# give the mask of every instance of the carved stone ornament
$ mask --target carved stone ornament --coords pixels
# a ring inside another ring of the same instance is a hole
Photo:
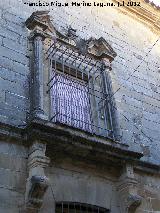
[[[26,25],[28,29],[32,30],[32,34],[34,34],[30,36],[33,37],[35,33],[36,34],[40,33],[40,28],[42,33],[43,31],[42,37],[45,37],[45,33],[48,33],[54,35],[54,38],[57,37],[61,40],[62,40],[74,46],[78,49],[80,53],[85,54],[90,54],[99,59],[108,58],[111,62],[117,55],[113,49],[103,37],[98,38],[100,39],[92,38],[91,36],[91,38],[87,40],[80,38],[76,35],[76,29],[74,29],[70,26],[69,26],[67,34],[65,35],[55,29],[52,23],[50,18],[49,11],[35,11],[37,12],[33,12],[31,16],[26,20]]]
[[[128,209],[128,213],[134,213],[136,211],[137,207],[139,207],[141,203],[142,199],[143,198],[138,195],[136,195],[130,194],[128,197],[127,204],[128,202],[127,211]]]
[[[111,62],[117,55],[113,49],[103,37],[98,38],[100,39],[93,39],[92,37],[88,43],[88,53],[89,53],[97,57],[102,58],[110,58]]]
[[[119,181],[117,185],[117,190],[119,194],[120,198],[121,210],[123,213],[135,213],[137,208],[140,206],[142,199],[137,193],[138,189],[138,183],[135,177],[134,176],[133,166],[129,165],[125,165],[121,176],[120,175]]]
[[[43,199],[49,185],[49,179],[45,176],[45,172],[44,168],[47,167],[50,161],[48,157],[45,156],[46,146],[45,144],[42,144],[38,142],[34,142],[30,149],[28,161],[28,168],[29,174],[26,186],[25,203],[25,212],[28,213],[37,213],[38,209],[39,210],[43,203]]]
[[[27,19],[25,23],[27,28],[30,30],[32,30],[37,26],[39,26],[43,31],[47,31],[46,30],[52,33],[56,30],[55,29],[51,22],[50,18],[49,11],[35,11],[37,12],[33,12],[31,16]]]
[[[31,181],[30,179],[31,183],[29,194],[28,197],[28,206],[31,206],[35,208],[40,208],[43,202],[43,198],[46,191],[49,185],[49,182],[47,177],[43,176],[32,176]]]
[[[111,61],[115,60],[114,59],[117,55],[113,49],[103,37],[98,38],[100,39],[92,38],[91,36],[91,38],[87,40],[79,38],[76,38],[75,41],[77,49],[83,54],[91,54],[92,56],[101,60],[102,59],[107,58]]]

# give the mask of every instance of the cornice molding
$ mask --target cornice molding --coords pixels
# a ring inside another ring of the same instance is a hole
[[[30,139],[33,138],[29,136],[33,135],[35,135],[31,133],[30,129],[32,129],[32,126],[38,125],[40,127],[36,127],[40,130],[36,131],[40,138],[41,138],[41,134],[45,135],[46,130],[51,131],[52,131],[52,135],[51,139],[53,142],[53,136],[55,132],[60,134],[61,136],[63,131],[63,135],[69,135],[69,137],[78,137],[79,133],[79,131],[78,130],[74,130],[70,127],[66,128],[66,127],[59,126],[55,124],[49,122],[43,121],[36,121],[34,122],[28,126],[22,128],[13,126],[8,124],[5,124],[0,122],[0,139],[1,141],[5,141],[11,143],[17,143],[23,145],[27,147],[31,145],[33,140]],[[81,131],[81,137],[78,139],[82,138],[82,139],[86,138],[85,145],[86,143],[86,148],[87,148],[89,144],[94,145],[95,148],[100,146],[102,145],[104,150],[105,145],[113,151],[120,150],[120,153],[124,148],[124,151],[127,151],[128,147],[126,144],[113,142],[108,140],[108,141],[102,138],[91,136],[89,137],[87,133],[82,133]],[[136,164],[134,168],[138,171],[141,171],[145,173],[154,174],[160,175],[160,166],[149,162],[145,162],[139,159],[142,157],[142,153],[132,153],[128,152],[131,158],[131,153],[134,155],[135,154],[135,158],[140,158],[136,160],[137,166]],[[50,142],[51,141],[44,140],[45,143],[49,144]],[[123,146],[123,149],[119,148]],[[104,144],[104,140],[105,142],[107,144]],[[86,141],[90,141],[89,143]]]
[[[117,55],[115,51],[113,49],[103,37],[98,38],[100,39],[93,39],[92,37],[88,43],[88,53],[91,54],[96,57],[99,58],[103,59],[104,58],[109,58],[112,62]]]
[[[130,13],[131,14],[136,15],[136,16],[139,20],[143,20],[145,22],[149,24],[153,27],[159,30],[160,30],[160,10],[158,9],[159,7],[152,6],[150,3],[146,3],[146,0],[139,0],[137,1],[141,3],[141,5],[140,7],[130,6],[126,7],[128,6],[119,7],[120,10],[126,11]],[[131,0],[113,0],[116,3],[122,3],[124,1],[125,5]]]

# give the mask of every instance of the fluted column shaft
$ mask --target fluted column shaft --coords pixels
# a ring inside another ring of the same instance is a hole
[[[33,112],[35,117],[37,117],[44,118],[44,114],[43,97],[43,37],[42,37],[39,35],[34,37],[34,66],[33,83],[33,93],[34,91],[33,100]]]

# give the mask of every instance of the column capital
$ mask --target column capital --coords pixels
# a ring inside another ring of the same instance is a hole
[[[36,38],[40,37],[42,41],[46,39],[47,38],[52,38],[52,36],[42,30],[43,29],[38,26],[34,28],[31,32],[29,38],[31,40],[38,39]]]
[[[42,37],[43,41],[46,38],[52,38],[56,31],[54,27],[51,22],[49,14],[49,11],[35,11],[37,12],[33,12],[31,16],[27,19],[25,23],[27,28],[32,31],[30,37],[30,39],[34,39],[36,37]]]

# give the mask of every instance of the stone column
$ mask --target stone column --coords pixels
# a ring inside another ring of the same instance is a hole
[[[44,168],[47,167],[50,161],[48,157],[45,156],[46,146],[47,145],[38,142],[34,142],[30,149],[29,153],[28,164],[29,175],[27,181],[26,187],[25,202],[25,211],[23,212],[30,213],[37,213],[42,205],[43,203],[43,198],[46,191],[49,185],[49,181],[47,177],[45,175]]]
[[[32,33],[31,37],[33,40],[34,51],[34,55],[33,62],[34,60],[33,73],[33,86],[32,93],[33,91],[32,98],[32,116],[35,118],[47,119],[47,117],[44,112],[44,90],[44,83],[43,76],[44,72],[43,67],[43,58],[44,60],[43,51],[43,42],[45,38],[45,34],[43,33],[42,29],[37,27]]]
[[[32,80],[31,99],[31,117],[32,119],[37,118],[47,120],[48,118],[44,111],[44,82],[43,78],[44,72],[44,58],[43,43],[46,38],[52,38],[51,33],[52,29],[51,28],[50,16],[48,15],[49,11],[37,11],[32,14],[26,21],[26,27],[30,30],[30,40],[32,43],[32,47],[33,53],[30,60],[31,60],[32,64],[31,69]]]
[[[117,189],[120,200],[121,212],[126,213],[135,213],[135,212],[137,208],[141,203],[142,198],[137,194],[137,190],[138,184],[137,180],[136,180],[134,175],[133,166],[130,164],[125,164],[122,173],[119,179],[118,186],[117,184]]]
[[[113,83],[111,78],[112,70],[111,61],[107,58],[103,58],[102,60],[102,64],[104,71],[103,73],[104,77],[106,92],[108,95],[107,94],[108,104],[108,109],[110,113],[109,114],[111,115],[110,118],[113,134],[113,139],[119,141],[121,140],[120,132],[120,128],[118,114],[117,109],[115,105],[114,95],[113,86],[112,88]]]

